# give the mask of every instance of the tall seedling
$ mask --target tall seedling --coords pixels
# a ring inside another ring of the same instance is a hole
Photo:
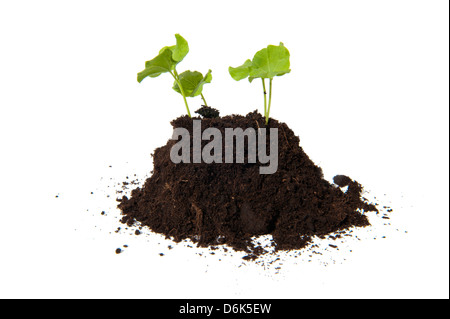
[[[145,69],[137,74],[137,81],[140,83],[144,78],[149,77],[153,78],[157,77],[163,73],[170,73],[174,79],[173,89],[182,95],[189,118],[191,115],[186,98],[187,97],[194,97],[200,95],[206,106],[206,101],[202,93],[204,83],[210,83],[212,79],[211,70],[208,71],[204,77],[199,71],[186,71],[180,74],[179,75],[175,67],[182,61],[189,51],[189,47],[187,41],[180,35],[176,33],[176,45],[163,47],[157,56],[151,60],[145,62]]]
[[[279,46],[270,45],[255,54],[252,60],[248,59],[242,65],[235,68],[229,66],[229,73],[234,80],[238,81],[248,77],[250,83],[256,78],[261,78],[263,87],[264,101],[264,113],[266,126],[268,124],[271,105],[272,93],[272,82],[274,77],[283,75],[290,72],[290,63],[289,59],[290,55],[286,47],[280,42]],[[269,79],[269,100],[267,105],[267,96],[265,79]]]

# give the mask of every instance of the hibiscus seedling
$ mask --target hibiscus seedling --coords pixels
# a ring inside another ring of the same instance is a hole
[[[264,113],[266,126],[268,123],[271,105],[272,91],[272,81],[274,76],[281,76],[290,72],[290,63],[289,59],[290,55],[286,47],[280,42],[279,46],[270,45],[266,48],[259,51],[255,54],[252,60],[248,59],[242,65],[235,68],[229,66],[229,72],[232,78],[237,81],[244,79],[248,77],[250,83],[256,78],[261,78],[263,87],[264,99]],[[269,100],[267,106],[266,88],[265,79],[269,79]]]
[[[194,71],[186,71],[180,74],[177,73],[176,66],[182,61],[189,51],[189,47],[187,41],[180,35],[176,33],[176,45],[163,47],[158,54],[153,60],[146,61],[145,65],[145,69],[137,74],[137,79],[139,83],[146,77],[156,78],[163,73],[170,73],[174,79],[173,89],[182,95],[189,117],[191,116],[186,97],[194,97],[200,95],[206,106],[206,101],[202,93],[204,83],[210,83],[212,79],[211,71],[210,69],[204,77],[200,72]]]

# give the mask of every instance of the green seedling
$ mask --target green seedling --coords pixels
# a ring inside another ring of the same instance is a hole
[[[271,105],[272,93],[272,83],[273,77],[283,75],[290,72],[290,63],[289,59],[290,55],[286,47],[280,42],[279,46],[270,45],[266,48],[259,51],[255,54],[252,60],[248,59],[242,65],[235,68],[229,66],[229,73],[234,80],[239,81],[248,77],[250,83],[256,78],[261,78],[263,87],[264,99],[264,114],[267,126],[268,123]],[[269,100],[267,106],[267,96],[265,79],[269,79]]]
[[[188,104],[186,98],[200,95],[206,106],[206,101],[202,93],[204,83],[210,83],[212,79],[211,71],[210,69],[204,77],[200,72],[194,71],[186,71],[180,74],[179,75],[175,67],[182,61],[189,51],[189,47],[187,41],[180,35],[176,33],[176,45],[171,46],[167,46],[161,49],[156,57],[151,60],[145,62],[145,69],[137,74],[137,81],[140,83],[144,78],[149,77],[153,78],[157,77],[163,73],[170,73],[174,79],[173,89],[182,95],[189,117],[191,116]]]

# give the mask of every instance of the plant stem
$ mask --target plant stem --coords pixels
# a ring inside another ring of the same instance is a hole
[[[265,80],[266,79],[262,78],[263,91],[264,95],[264,115],[266,119],[266,123],[268,119],[267,116],[267,100],[266,95]]]
[[[266,120],[266,126],[268,123],[269,117],[271,105],[272,89],[272,82],[273,78],[270,78],[269,85],[269,100],[267,113]]]
[[[179,80],[178,74],[176,70],[173,71],[175,72],[170,72],[174,78],[177,83],[183,97],[184,101],[187,111],[189,117],[191,118],[190,110],[189,109],[185,94],[182,86],[180,81]]]
[[[208,106],[206,101],[202,93],[201,92],[201,97],[203,101],[205,104],[205,106]]]

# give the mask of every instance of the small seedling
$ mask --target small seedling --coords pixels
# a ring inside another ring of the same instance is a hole
[[[200,95],[206,106],[206,101],[202,93],[204,83],[210,83],[212,79],[211,70],[208,71],[204,77],[199,71],[186,71],[180,74],[179,75],[176,69],[177,64],[182,61],[189,51],[189,47],[187,41],[180,35],[176,33],[176,45],[163,47],[158,54],[153,60],[146,61],[145,65],[145,69],[137,74],[137,81],[140,83],[144,78],[149,77],[155,78],[164,73],[170,73],[174,79],[173,89],[182,95],[189,117],[191,116],[186,97],[194,97]]]
[[[248,77],[250,83],[256,78],[261,78],[263,87],[264,99],[264,114],[267,126],[268,123],[271,105],[272,91],[272,81],[274,76],[281,76],[290,72],[290,63],[289,59],[290,55],[286,47],[281,42],[279,46],[270,45],[266,48],[259,51],[255,54],[252,60],[248,59],[242,65],[235,68],[229,66],[229,73],[234,80],[238,81]],[[267,96],[265,79],[269,79],[269,100],[267,106]]]

